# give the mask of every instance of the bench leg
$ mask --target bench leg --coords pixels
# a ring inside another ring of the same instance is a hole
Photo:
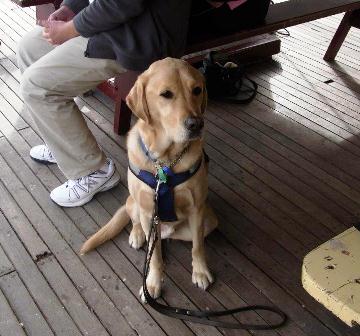
[[[47,20],[47,19],[49,16],[51,14],[57,9],[60,7],[62,1],[60,0],[54,0],[50,3],[40,5],[36,5],[36,19],[39,20]],[[36,4],[36,1],[34,1],[34,4]]]
[[[333,38],[325,54],[323,59],[326,61],[333,61],[335,58],[347,35],[350,29],[353,25],[354,17],[358,18],[360,13],[357,9],[357,11],[352,11],[346,12]]]
[[[140,72],[132,71],[128,71],[115,77],[115,87],[117,91],[115,104],[114,127],[114,131],[116,134],[123,135],[127,133],[130,128],[131,117],[132,113],[127,105],[125,100],[127,95],[131,89],[135,82]]]
[[[39,20],[47,20],[47,19],[51,13],[52,14],[55,10],[55,8],[53,4],[42,4],[44,5],[40,5],[36,6],[36,19]]]
[[[132,113],[128,106],[127,106],[125,101],[119,94],[116,99],[115,105],[114,126],[114,133],[118,134],[119,135],[124,135],[128,132],[130,128],[131,118]]]

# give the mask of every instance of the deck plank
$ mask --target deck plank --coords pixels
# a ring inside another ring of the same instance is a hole
[[[108,336],[109,334],[106,330],[90,307],[86,303],[81,296],[58,262],[52,255],[43,259],[38,262],[38,267],[47,280],[50,285],[61,301],[63,305],[67,310],[83,335],[102,336]]]
[[[4,90],[1,88],[4,84],[1,80],[0,82],[0,99],[1,111],[6,118],[12,123],[17,130],[22,129],[28,127],[28,124],[18,115],[14,109],[1,93]]]
[[[317,112],[317,114],[322,116],[344,130],[348,131],[350,136],[355,135],[359,132],[360,125],[359,122],[359,116],[356,112],[359,106],[356,104],[352,104],[347,101],[342,101],[342,105],[335,102],[323,102],[321,97],[313,98],[314,93],[317,94],[312,90],[298,90],[291,86],[291,81],[280,81],[274,76],[258,75],[254,77],[259,80],[259,84],[266,84],[267,86],[271,86],[272,92],[280,92],[297,104],[301,104],[302,107],[311,112]],[[358,141],[353,143],[358,145]]]
[[[0,277],[4,275],[8,274],[14,271],[15,269],[14,267],[6,255],[4,251],[0,245]],[[1,211],[2,213],[2,210]]]
[[[320,164],[322,160],[327,165],[333,165],[337,168],[346,175],[350,175],[351,180],[357,184],[356,172],[360,168],[356,168],[360,163],[356,156],[342,148],[338,144],[331,141],[327,138],[316,132],[307,128],[306,125],[301,124],[283,114],[278,110],[275,111],[271,109],[272,101],[268,98],[265,99],[263,96],[259,97],[259,101],[254,101],[251,106],[242,107],[241,109],[258,121],[283,134],[295,143],[306,148],[309,152],[313,152],[316,156],[312,160],[324,167],[324,164]],[[236,114],[236,112],[230,110],[230,113]]]
[[[1,310],[0,319],[0,334],[6,336],[4,335],[21,336],[26,336],[20,325],[20,323],[17,319],[12,310],[10,306],[0,289],[0,312]]]
[[[20,241],[11,227],[10,224],[2,214],[0,214],[0,243],[21,277],[32,296],[36,301],[42,311],[46,314],[46,318],[50,325],[52,330],[58,335],[72,335],[76,336],[81,335],[78,329],[69,315],[63,308],[59,300],[51,289]],[[3,167],[4,163],[2,156],[0,158],[0,166]]]
[[[54,334],[46,320],[46,312],[42,313],[28,291],[16,271],[13,273],[0,277],[0,287],[6,297],[10,303],[17,317],[22,324],[25,331],[28,336],[50,336]],[[2,330],[0,327],[0,335]]]
[[[1,181],[0,182],[0,192],[1,196],[0,201],[0,207],[3,213],[11,224],[14,230],[31,256],[33,260],[37,260],[43,256],[50,254],[50,250],[48,248],[41,239],[35,230],[30,222],[26,217],[18,205],[12,197]],[[11,177],[7,173],[11,174],[10,170],[7,170],[7,167],[2,167],[3,171],[2,176],[6,176],[5,180],[7,177],[11,181]]]
[[[0,3],[0,13],[1,11],[3,17],[7,17],[10,21],[6,21],[11,27],[15,27],[15,29],[19,28],[25,33],[30,30],[32,29],[36,22],[35,18],[31,18],[22,10],[15,4],[11,1],[4,2],[4,1]]]
[[[238,126],[237,120],[232,120],[232,123],[223,121],[222,119],[216,118],[216,125],[211,123],[210,127],[217,130],[217,134],[226,139],[227,143],[231,143],[235,155],[237,151],[245,154],[248,160],[252,160],[261,167],[257,169],[260,173],[264,170],[273,175],[274,183],[276,183],[276,177],[281,176],[282,182],[287,184],[293,191],[298,192],[297,199],[294,203],[299,206],[304,206],[303,203],[305,203],[306,208],[313,217],[318,219],[325,225],[329,226],[333,224],[334,229],[340,230],[345,227],[341,222],[335,218],[330,216],[331,209],[326,209],[329,203],[339,212],[334,212],[335,215],[343,214],[345,216],[344,210],[332,203],[316,190],[312,189],[303,182],[291,174],[292,170],[288,172],[284,169],[278,166],[282,158],[275,155],[274,162],[270,161],[271,157],[271,150],[264,148],[259,143],[251,144],[252,148],[246,147],[238,140],[246,141],[249,144],[249,139],[244,138],[237,128],[233,126],[234,123]],[[227,132],[219,130],[219,127],[226,128]],[[302,195],[306,195],[306,200],[303,199]],[[233,137],[229,139],[228,133]],[[286,160],[282,160],[285,161],[282,165],[286,165]],[[325,207],[324,211],[320,206]],[[240,158],[239,154],[236,158]],[[302,198],[302,203],[299,199]]]
[[[271,67],[264,69],[263,66],[254,69],[252,73],[256,73],[264,79],[267,80],[271,79],[274,85],[278,84],[280,86],[293,92],[294,89],[299,90],[298,96],[308,97],[316,106],[322,107],[325,109],[330,110],[337,114],[342,120],[356,128],[354,130],[358,129],[359,116],[357,112],[359,105],[359,100],[355,97],[338,90],[334,91],[331,86],[320,81],[309,82],[298,76],[296,76],[287,71],[283,68],[281,72],[276,72],[277,68],[269,69]]]

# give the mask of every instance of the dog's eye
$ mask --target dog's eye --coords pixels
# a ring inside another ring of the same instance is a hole
[[[195,87],[192,91],[193,94],[197,96],[201,94],[202,90],[202,88],[200,87]]]
[[[161,93],[160,94],[161,96],[167,99],[169,99],[173,98],[174,95],[173,92],[170,91],[170,90],[166,90]]]

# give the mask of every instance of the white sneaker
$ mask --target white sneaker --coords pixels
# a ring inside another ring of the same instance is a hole
[[[30,157],[34,160],[41,163],[46,164],[53,163],[57,163],[57,162],[54,156],[49,149],[47,145],[43,144],[45,145],[39,145],[32,148],[31,147],[30,153]]]
[[[74,207],[83,205],[90,201],[96,193],[108,190],[116,186],[120,182],[120,177],[112,160],[111,159],[107,159],[106,164],[101,169],[81,178],[74,180],[69,180],[60,186],[54,189],[50,194],[50,198],[59,205],[65,207]]]

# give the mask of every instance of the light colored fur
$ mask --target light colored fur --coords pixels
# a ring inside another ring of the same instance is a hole
[[[134,113],[139,119],[129,133],[127,144],[129,160],[139,168],[154,172],[154,166],[148,159],[138,143],[139,135],[153,154],[162,160],[171,161],[190,143],[189,149],[180,161],[174,168],[175,173],[186,171],[196,163],[203,154],[203,141],[202,136],[191,138],[184,122],[189,117],[202,117],[206,107],[206,94],[205,83],[202,75],[185,61],[169,58],[151,64],[148,70],[139,76],[134,86],[127,97],[127,103]],[[195,175],[185,182],[174,188],[175,208],[178,221],[169,223],[161,223],[159,233],[164,238],[180,239],[193,242],[192,254],[193,264],[192,282],[205,290],[213,280],[205,259],[204,237],[212,231],[217,225],[217,219],[207,202],[208,185],[207,178],[207,166],[203,160],[201,166]],[[85,253],[114,237],[122,230],[131,218],[133,226],[129,239],[130,245],[137,249],[141,247],[145,240],[145,233],[149,233],[154,206],[153,198],[155,193],[151,188],[141,181],[129,170],[128,177],[129,196],[126,202],[115,214],[109,223],[87,240],[81,249],[81,253]],[[150,294],[155,298],[160,295],[163,264],[159,242],[155,247],[147,280],[147,284]],[[167,90],[173,92],[173,97],[168,100],[160,94]],[[201,87],[201,94],[193,94],[196,87]]]

